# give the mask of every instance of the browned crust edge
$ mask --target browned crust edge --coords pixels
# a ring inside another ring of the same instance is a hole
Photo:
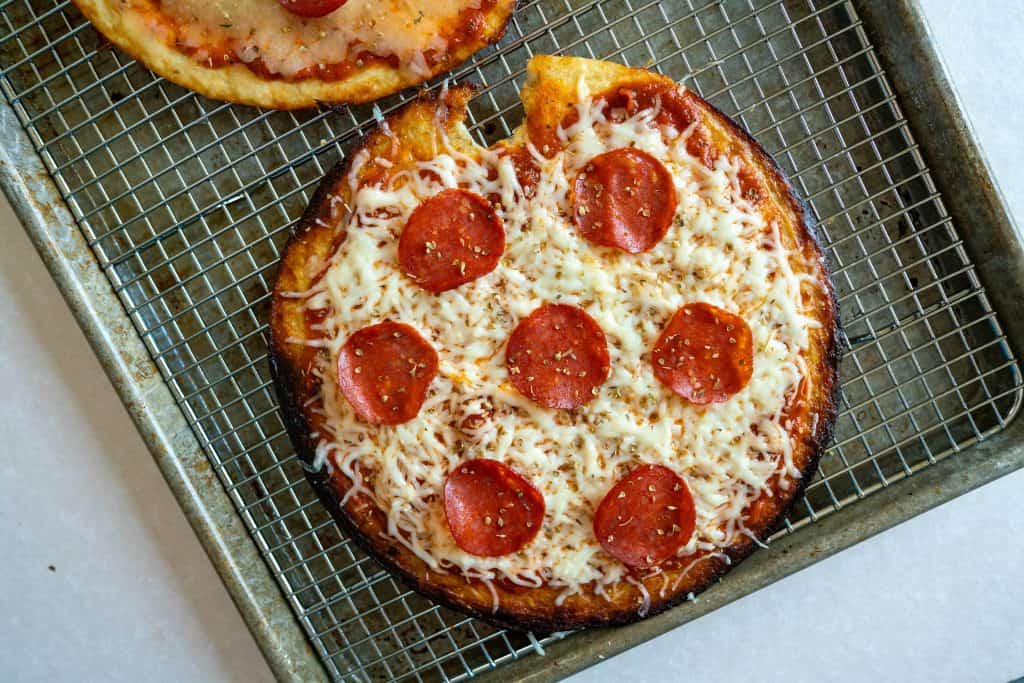
[[[477,40],[468,41],[449,53],[447,61],[437,65],[422,77],[412,77],[386,65],[372,64],[357,70],[343,79],[328,81],[313,78],[296,81],[274,80],[262,77],[241,64],[212,68],[206,67],[189,56],[150,37],[142,22],[132,20],[120,10],[121,0],[71,0],[101,35],[152,71],[176,84],[213,99],[271,109],[291,110],[313,108],[323,104],[355,104],[373,101],[408,87],[420,84],[457,67],[478,51],[501,40],[519,0],[499,0],[485,15],[485,28]]]
[[[501,603],[494,612],[458,593],[439,587],[421,561],[415,570],[397,560],[394,543],[382,537],[368,538],[342,506],[339,494],[326,471],[315,472],[307,468],[307,477],[323,503],[346,533],[366,552],[413,589],[439,603],[502,627],[546,633],[598,626],[624,625],[662,612],[701,592],[752,553],[758,546],[752,539],[727,549],[728,562],[716,557],[706,559],[688,572],[694,578],[677,591],[663,598],[652,591],[649,610],[641,618],[633,600],[619,601],[600,613],[574,614],[558,611],[554,615],[538,616],[507,610]],[[823,386],[820,403],[811,406],[819,416],[815,430],[809,439],[810,453],[794,488],[777,497],[770,519],[755,534],[761,542],[772,534],[799,499],[817,469],[820,458],[831,438],[839,402],[839,363],[842,353],[838,301],[826,276],[826,282],[820,283],[828,293],[823,319],[827,342],[816,372],[810,371]],[[310,438],[310,425],[302,408],[304,398],[309,396],[310,378],[283,353],[272,325],[270,351],[270,365],[286,428],[303,462],[308,465],[314,461],[316,443]],[[733,135],[749,146],[763,170],[777,187],[785,188],[785,200],[802,232],[796,236],[802,250],[812,249],[825,269],[825,257],[808,210],[775,160],[750,135],[723,113],[701,99],[708,112]],[[326,175],[285,248],[283,260],[324,211],[332,191],[348,171],[352,159],[374,141],[371,132],[350,153],[346,162],[337,166]],[[417,103],[438,102],[435,95],[423,95]],[[393,124],[402,110],[389,115],[388,123]],[[455,110],[465,103],[465,97],[456,97]]]

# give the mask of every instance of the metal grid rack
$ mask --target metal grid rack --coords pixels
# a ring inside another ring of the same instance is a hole
[[[532,653],[547,641],[494,628],[446,610],[403,588],[341,535],[308,486],[279,418],[267,369],[265,324],[277,255],[321,175],[344,156],[345,147],[373,124],[373,108],[359,105],[334,112],[270,112],[209,101],[164,81],[104,43],[68,2],[0,0],[0,85],[60,190],[99,262],[326,668],[334,678],[458,680]],[[452,77],[485,85],[471,106],[472,129],[483,143],[505,137],[521,118],[518,92],[526,60],[535,53],[564,53],[612,59],[679,77],[754,134],[786,169],[820,221],[851,349],[843,366],[843,403],[834,441],[802,503],[779,533],[788,533],[968,446],[1003,428],[1019,408],[1021,374],[852,3],[822,0],[691,0],[669,3],[639,0],[526,0],[518,10],[503,41],[456,70]],[[386,113],[411,97],[406,92],[378,103]]]

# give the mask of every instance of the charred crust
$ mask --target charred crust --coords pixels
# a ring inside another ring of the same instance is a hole
[[[341,503],[346,487],[324,469],[313,472],[316,444],[311,437],[312,425],[302,405],[316,388],[315,381],[308,368],[298,367],[271,324],[270,365],[286,428],[306,468],[306,475],[315,491],[336,522],[360,548],[412,589],[441,604],[508,629],[548,633],[589,627],[626,625],[640,619],[633,591],[624,598],[603,604],[601,610],[546,605],[535,614],[506,609],[504,599],[493,612],[472,599],[472,593],[456,591],[438,582],[422,561],[379,534],[367,534],[360,530],[370,512],[354,520],[350,506]],[[837,299],[828,278],[824,256],[809,208],[800,199],[778,164],[754,139],[720,111],[698,98],[710,116],[746,147],[761,170],[773,180],[774,189],[785,188],[779,197],[791,214],[795,240],[803,247],[809,245],[820,260],[819,284],[827,293],[817,311],[823,327],[824,346],[814,369],[818,389],[809,397],[810,409],[819,415],[814,431],[800,443],[806,454],[800,476],[753,532],[758,541],[766,540],[799,500],[805,490],[831,437],[839,403],[838,363],[843,352]],[[722,551],[728,562],[717,556],[706,557],[687,574],[679,589],[663,597],[652,589],[646,619],[696,596],[749,556],[758,546],[751,538]],[[319,228],[316,222],[329,208],[331,195],[349,173],[353,159],[363,150],[371,149],[382,133],[379,128],[366,135],[353,148],[346,161],[334,167],[322,181],[285,248],[281,264],[287,263],[295,245],[307,238],[309,232]],[[439,93],[426,93],[385,119],[392,129],[407,107],[428,104],[445,118],[453,115]],[[452,103],[460,107],[468,96],[463,90]],[[275,285],[274,308],[279,296]]]
[[[313,430],[301,408],[301,396],[308,391],[302,384],[303,372],[287,359],[274,351],[272,346],[269,355],[269,365],[285,428],[301,460],[308,468],[313,465],[315,458],[315,444],[310,436]]]

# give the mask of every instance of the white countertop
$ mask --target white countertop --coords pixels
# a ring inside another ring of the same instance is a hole
[[[72,318],[9,208],[0,198],[0,324],[5,336],[0,362],[0,423],[6,448],[0,466],[0,545],[7,554],[0,571],[0,681],[104,679],[110,681],[272,680],[269,670]],[[581,681],[737,680],[798,681],[842,680],[1005,681],[1024,675],[1024,474],[1023,470],[973,492],[571,679]],[[1024,225],[1024,146],[1019,126],[1024,106],[1024,61],[1018,37],[1024,33],[1024,4],[1016,0],[922,0],[941,50],[1017,221]]]

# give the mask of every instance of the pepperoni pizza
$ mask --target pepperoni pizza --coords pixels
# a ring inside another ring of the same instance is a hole
[[[283,256],[273,296],[271,363],[286,423],[316,488],[333,514],[373,556],[425,594],[498,624],[545,631],[630,622],[692,596],[752,551],[774,527],[812,474],[834,420],[838,354],[836,306],[820,249],[810,232],[807,215],[776,165],[750,137],[698,96],[661,75],[594,60],[536,56],[522,92],[526,119],[511,138],[485,149],[473,141],[463,123],[472,90],[464,85],[418,99],[381,124],[320,186]]]
[[[133,0],[74,0],[75,4],[109,40],[167,79],[213,98],[268,108],[286,109],[311,108],[320,103],[367,102],[429,79],[454,67],[479,50],[501,39],[516,0],[436,0],[428,4],[403,0]]]

